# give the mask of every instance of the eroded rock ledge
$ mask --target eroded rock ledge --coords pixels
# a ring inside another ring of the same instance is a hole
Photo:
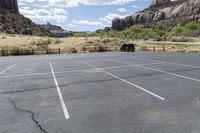
[[[125,17],[124,19],[116,18],[112,21],[112,30],[122,30],[135,24],[141,24],[146,26],[147,27],[153,27],[158,22],[163,24],[167,26],[165,27],[171,28],[176,25],[179,24],[184,24],[190,21],[199,21],[200,19],[200,0],[179,0],[175,1],[165,0],[152,0],[150,7],[142,11],[138,12],[133,15]]]

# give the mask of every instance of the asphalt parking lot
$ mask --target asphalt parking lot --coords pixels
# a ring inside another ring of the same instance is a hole
[[[162,53],[138,52],[136,53],[104,53],[61,55],[51,55],[8,57],[0,57],[0,132],[3,133],[199,133],[200,129],[200,54],[182,53]]]

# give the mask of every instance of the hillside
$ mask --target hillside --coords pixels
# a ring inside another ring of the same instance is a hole
[[[124,19],[116,18],[112,21],[112,30],[122,30],[133,25],[137,24],[141,24],[147,27],[153,27],[158,23],[162,23],[160,24],[164,25],[170,29],[174,26],[178,24],[185,24],[190,21],[199,21],[200,19],[200,0],[179,0],[175,1],[165,0],[152,0],[150,7],[141,11],[138,12],[130,16],[125,17]]]
[[[46,31],[39,26],[34,23],[29,19],[20,14],[18,9],[17,0],[0,0],[0,32],[2,32],[12,34],[18,34],[35,35],[47,35],[48,33],[48,31]]]

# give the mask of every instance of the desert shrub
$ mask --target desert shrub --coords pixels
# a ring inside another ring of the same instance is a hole
[[[41,39],[36,42],[35,43],[36,45],[44,49],[48,48],[48,45],[52,43],[52,40],[50,39]]]
[[[106,38],[102,40],[102,43],[109,43],[111,40],[108,38]]]
[[[69,47],[68,53],[76,53],[79,52],[75,49],[77,48],[72,47],[70,49]]]
[[[166,29],[163,25],[159,24],[155,26],[154,30],[156,34],[157,35],[161,37],[165,36],[167,33],[166,34]]]
[[[199,27],[197,22],[188,22],[185,26],[186,29],[191,30],[197,30],[198,28]]]
[[[8,48],[3,48],[4,53],[1,53],[7,56],[12,55],[32,55],[33,53],[33,51],[28,49],[23,49],[19,47],[6,47]]]
[[[5,35],[4,37],[3,35],[1,39],[6,39]]]
[[[59,39],[57,39],[53,42],[56,44],[62,43],[63,41]]]
[[[175,26],[173,29],[172,27],[171,34],[172,35],[178,35],[182,33],[183,31],[184,33],[184,29],[185,30],[183,26],[179,25]]]
[[[104,47],[100,45],[99,44],[97,52],[106,52],[106,47]]]

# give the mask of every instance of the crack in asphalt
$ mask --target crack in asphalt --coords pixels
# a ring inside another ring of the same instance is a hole
[[[44,133],[49,133],[38,123],[40,122],[36,120],[35,115],[34,113],[28,110],[22,109],[21,109],[18,107],[17,106],[13,99],[10,97],[9,96],[9,100],[13,105],[16,110],[20,112],[24,112],[30,114],[32,120],[35,124],[40,130],[40,131]]]
[[[51,86],[47,87],[39,88],[28,89],[27,91],[27,89],[12,91],[8,91],[0,92],[0,94],[8,94],[21,93],[35,91],[42,90],[46,90],[55,88],[57,86]],[[59,87],[64,87],[72,85],[78,85],[88,83],[93,83],[104,82],[117,80],[119,79],[113,78],[111,79],[100,80],[86,81],[76,82],[65,84],[60,84]]]
[[[101,82],[114,81],[119,79],[114,78],[110,78],[108,79],[96,80],[84,81],[74,82],[65,84],[61,84],[58,86],[63,87],[64,87],[72,85],[77,85],[89,83],[96,83]],[[26,89],[11,91],[6,91],[0,92],[0,94],[8,94],[21,93],[35,91],[43,90],[52,89],[56,87],[57,86],[51,86],[47,87],[39,88]],[[132,78],[147,77],[156,75],[160,75],[163,73],[157,72],[152,72],[150,73],[146,73],[133,76],[123,76],[119,77],[122,78],[127,79],[127,80]],[[182,69],[184,70],[168,71],[166,72],[178,72],[195,70],[197,69]]]

